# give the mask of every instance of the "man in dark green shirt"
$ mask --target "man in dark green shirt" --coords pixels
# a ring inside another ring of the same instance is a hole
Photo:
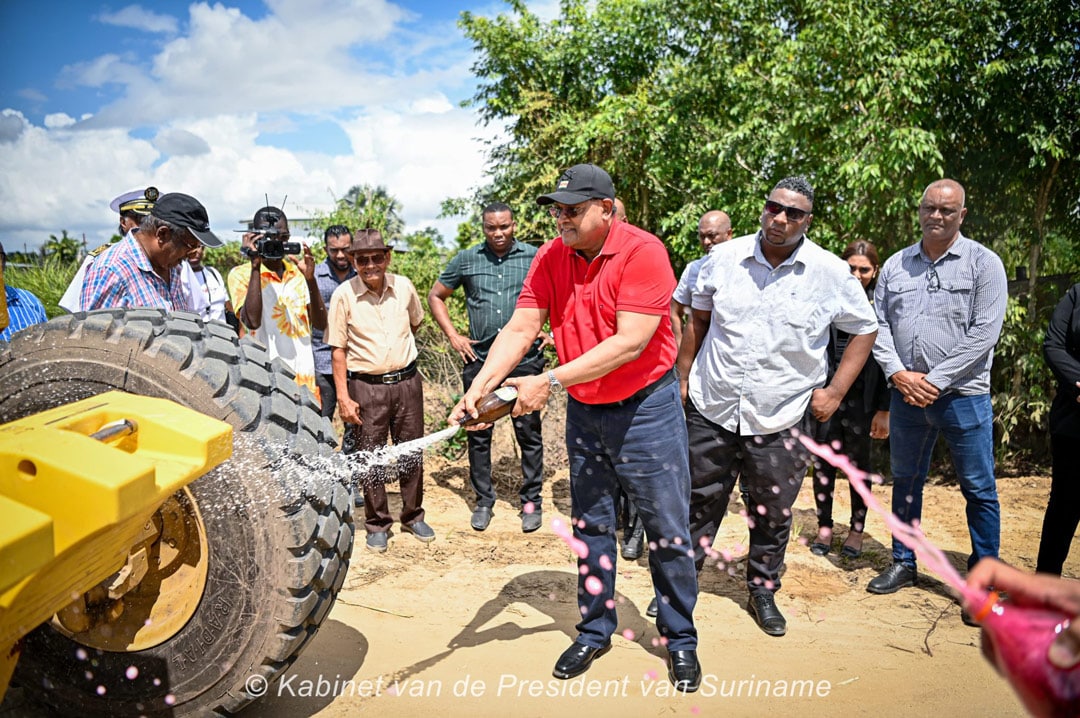
[[[485,242],[461,251],[450,261],[428,294],[428,304],[434,318],[464,362],[463,373],[464,389],[468,389],[479,371],[496,336],[513,314],[517,299],[536,251],[536,247],[514,240],[515,225],[511,208],[504,203],[492,203],[482,210],[482,224]],[[543,460],[540,413],[534,412],[512,420],[520,450],[523,481],[520,491],[522,531],[528,533],[541,527],[541,497]],[[467,433],[471,483],[477,495],[477,504],[471,519],[472,528],[484,531],[492,519],[495,494],[491,478],[491,433],[491,428]],[[468,337],[459,333],[451,320],[445,301],[459,285],[464,287],[469,321]],[[545,362],[541,347],[550,337],[544,332],[509,376],[526,376],[541,373]]]

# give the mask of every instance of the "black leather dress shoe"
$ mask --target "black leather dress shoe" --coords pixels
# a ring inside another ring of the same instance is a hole
[[[523,533],[530,533],[536,531],[542,526],[543,519],[541,510],[536,510],[530,513],[521,512],[521,528]]]
[[[750,597],[747,605],[747,609],[761,629],[767,634],[773,636],[783,636],[786,632],[786,620],[777,607],[773,593],[753,593]]]
[[[488,527],[492,519],[493,511],[492,507],[482,506],[478,506],[474,511],[471,517],[471,525],[474,530],[483,531]]]
[[[901,563],[895,563],[869,582],[866,591],[876,594],[891,594],[902,588],[913,586],[917,583],[917,572],[915,568],[907,566]]]
[[[656,598],[654,597],[648,605],[645,613],[647,617],[654,618],[658,615],[658,603]]]
[[[687,693],[698,691],[701,681],[701,668],[695,650],[679,650],[669,652],[669,679],[677,690]]]
[[[560,679],[569,679],[582,674],[588,670],[593,660],[609,651],[611,647],[610,643],[602,648],[594,648],[575,641],[560,657],[556,663],[553,672],[553,676]]]

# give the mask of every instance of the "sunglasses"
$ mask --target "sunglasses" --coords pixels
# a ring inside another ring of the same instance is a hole
[[[566,207],[559,207],[554,205],[550,206],[548,211],[553,218],[558,219],[564,216],[568,219],[573,219],[585,213],[593,200],[588,200],[585,202],[577,205]]]
[[[361,266],[365,266],[369,264],[377,266],[386,263],[388,256],[384,253],[376,255],[353,255],[353,259],[356,265]]]
[[[927,273],[928,283],[927,291],[931,293],[935,293],[941,289],[941,283],[935,267],[931,265]]]
[[[787,206],[771,200],[766,200],[764,207],[765,212],[772,215],[778,215],[781,213],[785,213],[788,219],[794,222],[798,222],[805,218],[811,212],[799,208]]]

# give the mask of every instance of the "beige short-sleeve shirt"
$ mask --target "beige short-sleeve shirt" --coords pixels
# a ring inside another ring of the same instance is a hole
[[[386,273],[381,297],[367,287],[359,276],[341,284],[331,296],[325,340],[329,346],[346,349],[347,369],[356,373],[377,375],[401,370],[415,360],[418,354],[412,328],[420,324],[424,315],[420,298],[414,286],[406,276]]]

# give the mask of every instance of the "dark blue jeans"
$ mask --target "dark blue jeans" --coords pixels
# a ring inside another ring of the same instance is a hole
[[[697,577],[690,549],[689,514],[690,482],[686,428],[677,381],[640,400],[620,405],[588,405],[568,399],[566,436],[570,464],[573,534],[588,547],[588,557],[579,558],[578,594],[582,619],[577,625],[580,643],[597,648],[607,645],[618,624],[614,606],[617,554],[615,498],[621,489],[636,505],[650,543],[649,565],[658,605],[657,627],[671,651],[697,649],[697,635],[692,618],[697,595]],[[585,588],[588,576],[600,578],[602,588],[595,596]],[[600,566],[609,561],[610,570]]]
[[[512,423],[516,438],[521,451],[521,467],[523,479],[519,493],[521,506],[531,503],[536,511],[541,510],[543,474],[543,447],[541,417],[538,411],[519,417],[512,418]],[[477,506],[493,507],[496,497],[491,476],[491,448],[493,428],[467,432],[467,442],[471,484],[477,496]],[[463,385],[467,392],[484,363],[478,359],[463,366]],[[512,377],[533,375],[543,371],[544,363],[542,357],[539,362],[531,364],[520,364],[507,376]]]
[[[928,473],[933,449],[940,433],[946,440],[966,503],[966,514],[972,549],[968,562],[969,570],[981,557],[998,557],[1000,537],[1000,514],[994,469],[992,411],[990,394],[971,396],[945,394],[928,407],[922,408],[907,404],[898,390],[892,389],[890,410],[890,447],[893,478],[892,512],[908,524],[921,519],[923,490]],[[916,565],[914,551],[893,538],[893,561],[912,567]]]

